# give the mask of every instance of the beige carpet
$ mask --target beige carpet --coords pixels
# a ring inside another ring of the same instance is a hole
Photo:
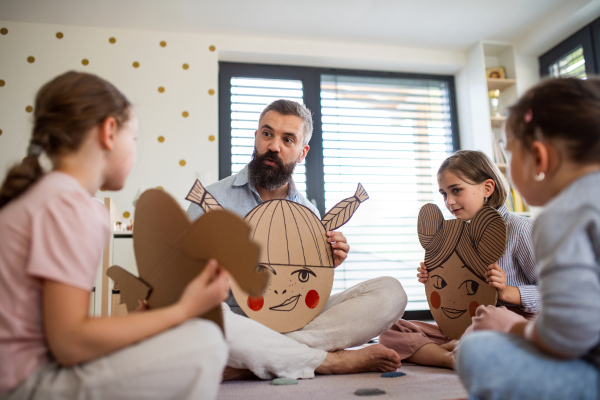
[[[306,399],[313,400],[362,399],[379,399],[434,400],[466,398],[467,394],[455,372],[447,369],[427,367],[407,364],[402,366],[398,371],[406,373],[406,376],[394,378],[382,378],[380,373],[365,373],[348,375],[318,376],[310,380],[300,380],[297,385],[278,386],[270,385],[270,381],[251,380],[226,382],[221,384],[218,400],[267,400],[271,399],[286,400]],[[353,395],[358,388],[376,388],[384,390],[386,394],[366,397]]]

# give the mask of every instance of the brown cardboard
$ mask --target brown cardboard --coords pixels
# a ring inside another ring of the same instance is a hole
[[[425,251],[425,263],[429,275],[425,286],[426,294],[433,317],[444,334],[453,339],[459,339],[469,325],[477,307],[481,305],[496,305],[497,290],[487,284],[485,275],[488,266],[498,261],[506,249],[506,223],[500,213],[489,207],[484,207],[468,222],[456,219],[445,221],[439,208],[434,204],[427,204],[420,209],[418,220],[418,230],[419,240]]]
[[[363,187],[359,184],[355,195],[342,201],[335,206],[320,220],[309,208],[289,200],[272,200],[261,203],[247,214],[245,219],[251,227],[250,238],[261,246],[258,270],[267,271],[271,277],[269,284],[262,296],[250,296],[237,279],[232,284],[232,291],[237,302],[249,317],[279,332],[288,332],[301,329],[319,314],[325,305],[331,293],[335,268],[331,245],[327,241],[326,231],[337,229],[348,221],[361,203],[369,198]],[[214,199],[197,180],[187,199],[201,206],[209,214],[222,206]]]
[[[218,210],[206,215],[191,223],[186,214],[172,197],[162,190],[151,189],[141,195],[136,206],[133,237],[135,253],[140,279],[117,267],[111,267],[109,274],[121,291],[123,301],[127,304],[129,310],[137,308],[137,299],[145,299],[150,309],[162,307],[176,303],[187,284],[201,272],[209,259],[214,258],[237,280],[243,283],[244,290],[257,295],[263,291],[269,275],[255,271],[260,248],[249,240],[249,226],[240,218],[234,214],[225,210]],[[221,308],[218,306],[201,317],[213,320],[223,328]]]

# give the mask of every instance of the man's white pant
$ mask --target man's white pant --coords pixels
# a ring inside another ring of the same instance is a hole
[[[235,314],[223,302],[223,310],[226,336],[230,349],[228,366],[241,369],[248,369],[261,379],[272,379],[278,377],[301,378],[313,378],[315,369],[323,362],[328,352],[360,345],[388,330],[403,315],[407,302],[407,297],[401,285],[396,279],[389,277],[382,277],[361,283],[330,297],[326,305],[319,315],[301,330],[285,334],[281,334],[251,319]]]

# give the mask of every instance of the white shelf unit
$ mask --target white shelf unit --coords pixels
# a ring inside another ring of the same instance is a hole
[[[522,94],[539,80],[539,70],[537,58],[523,55],[517,55],[514,44],[499,42],[481,41],[471,48],[467,55],[467,68],[469,84],[470,118],[469,122],[473,140],[467,143],[467,148],[481,150],[494,160],[494,141],[500,139],[504,135],[502,131],[507,113],[507,108],[515,102]],[[488,94],[489,90],[500,90],[498,109],[500,116],[491,117],[491,111],[490,100]],[[486,68],[496,67],[503,66],[506,71],[506,79],[488,79],[486,75]],[[519,214],[535,217],[540,210],[534,206],[530,211]],[[501,170],[509,178],[506,163],[498,163]]]

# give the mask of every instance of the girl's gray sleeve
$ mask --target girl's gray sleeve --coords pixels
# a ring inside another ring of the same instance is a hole
[[[542,304],[536,323],[537,332],[545,344],[559,352],[572,357],[581,357],[590,351],[600,340],[600,267],[596,256],[595,245],[599,238],[597,234],[600,226],[600,219],[597,211],[589,208],[581,208],[575,211],[546,215],[543,221],[536,222],[534,229],[535,244],[540,274],[540,289]]]

